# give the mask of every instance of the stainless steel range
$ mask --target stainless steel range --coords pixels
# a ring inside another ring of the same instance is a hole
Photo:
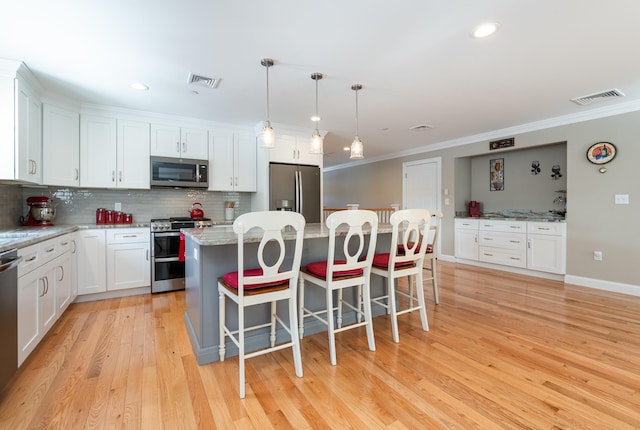
[[[187,217],[177,217],[165,219],[152,219],[150,224],[151,232],[151,292],[154,293],[185,289],[185,262],[181,255],[180,236],[180,229],[212,227],[213,223],[209,218],[192,219]]]

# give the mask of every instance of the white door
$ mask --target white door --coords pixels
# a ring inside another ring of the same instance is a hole
[[[420,208],[425,208],[431,211],[441,211],[440,186],[440,173],[441,157],[403,163],[403,203],[402,207],[405,209]]]

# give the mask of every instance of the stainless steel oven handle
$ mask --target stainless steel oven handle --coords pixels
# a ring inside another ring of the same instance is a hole
[[[8,259],[8,262],[4,264],[0,265],[0,272],[4,272],[5,271],[10,270],[16,267],[22,259],[22,255],[18,257]]]
[[[154,232],[152,233],[154,237],[173,237],[178,236],[181,234],[178,232]]]
[[[154,258],[154,263],[172,262],[176,262],[180,260],[179,259],[178,257],[168,257],[164,258]]]

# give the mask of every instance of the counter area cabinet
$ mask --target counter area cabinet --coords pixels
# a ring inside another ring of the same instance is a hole
[[[74,299],[74,276],[72,271],[73,249],[73,234],[70,233],[19,249],[18,254],[23,258],[18,267],[18,366],[20,366]]]
[[[45,103],[43,107],[43,183],[47,185],[78,187],[80,183],[80,148],[79,125],[79,113],[67,108]]]
[[[209,191],[218,191],[255,192],[257,188],[257,175],[256,171],[257,155],[256,137],[252,135],[215,130],[210,132],[210,158],[209,162],[210,168]]]
[[[151,156],[157,156],[179,158],[208,160],[208,131],[204,128],[190,128],[171,125],[170,124],[151,124]]]
[[[557,275],[563,275],[566,271],[566,224],[559,222],[545,222],[456,218],[455,223],[455,256],[461,260],[474,261],[530,270],[533,275],[539,272]]]
[[[0,180],[14,180],[27,183],[42,184],[42,107],[40,99],[42,88],[26,66],[22,62],[0,59],[0,154]]]
[[[269,162],[280,162],[294,164],[304,164],[309,165],[322,166],[322,154],[314,154],[310,153],[310,136],[305,137],[294,135],[279,135],[277,134],[275,138],[275,147],[269,150]]]

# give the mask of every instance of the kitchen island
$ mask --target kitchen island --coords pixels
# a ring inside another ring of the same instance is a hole
[[[185,323],[198,363],[202,365],[219,360],[219,320],[217,279],[225,273],[237,270],[237,237],[231,226],[215,226],[210,228],[181,230],[185,235],[185,267],[186,303]],[[327,258],[329,229],[323,224],[306,224],[305,230],[302,257],[302,264]],[[245,264],[249,267],[258,267],[256,256],[259,237],[245,236]],[[377,252],[389,252],[392,228],[390,224],[379,224],[376,248]],[[305,299],[308,308],[320,309],[325,306],[324,291],[320,288],[306,290]],[[254,306],[252,311],[245,314],[247,325],[268,321],[269,315],[269,305]],[[269,338],[260,330],[246,336],[247,351],[266,346]],[[326,326],[317,321],[307,320],[305,324],[305,335],[326,330]],[[372,275],[371,282],[372,293],[381,293],[383,285],[383,279]],[[237,306],[233,303],[228,303],[227,313],[229,321],[237,320]],[[286,303],[278,303],[278,313],[285,321],[288,317]],[[293,246],[294,232],[284,234],[285,246]],[[227,344],[227,356],[237,355],[237,348],[232,344]],[[372,309],[374,316],[385,313],[383,308],[376,306]],[[337,248],[341,249],[346,229],[337,239]],[[279,339],[288,338],[288,333],[280,328],[277,334]],[[355,314],[345,314],[345,324],[355,320]],[[356,297],[344,297],[354,304]]]

